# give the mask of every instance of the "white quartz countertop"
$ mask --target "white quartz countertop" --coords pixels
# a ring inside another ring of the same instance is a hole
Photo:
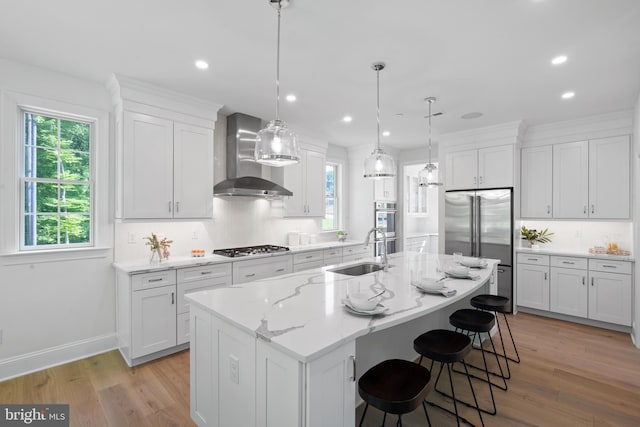
[[[520,253],[548,255],[593,258],[626,261],[634,261],[634,257],[630,255],[628,256],[613,255],[607,254],[593,254],[587,251],[556,249],[548,249],[542,248],[538,249],[524,248],[516,248],[516,252]]]
[[[178,268],[229,262],[237,262],[252,259],[277,256],[281,256],[293,253],[330,248],[355,246],[360,245],[364,246],[364,242],[353,240],[348,240],[344,242],[337,241],[327,242],[305,245],[293,246],[289,247],[290,251],[262,254],[258,254],[242,257],[228,257],[211,254],[211,250],[203,257],[179,256],[173,256],[168,260],[152,264],[145,259],[139,259],[131,261],[117,262],[113,264],[115,268],[126,273],[139,273]]]
[[[450,297],[423,293],[411,285],[411,275],[422,277],[441,277],[440,268],[453,260],[451,256],[408,252],[389,255],[389,272],[380,271],[360,276],[349,276],[330,272],[335,266],[319,268],[233,286],[187,294],[186,298],[198,306],[225,320],[241,330],[266,340],[298,360],[305,362],[315,359],[347,342],[376,330],[388,328],[435,311],[463,298],[494,279],[493,271],[498,261],[489,259],[487,268],[471,270],[476,280],[445,278],[445,287],[457,290],[457,295]],[[349,313],[342,303],[348,291],[365,291],[373,294],[385,289],[381,303],[388,309],[383,316],[363,316]],[[346,266],[359,262],[340,264]]]

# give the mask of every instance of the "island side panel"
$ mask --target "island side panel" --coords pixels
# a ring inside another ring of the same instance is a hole
[[[193,304],[190,310],[190,327],[191,331],[190,358],[190,414],[193,421],[199,426],[218,426],[218,390],[216,386],[218,382],[217,375],[217,352],[213,351],[217,344],[214,345],[214,336],[212,328],[211,314]]]

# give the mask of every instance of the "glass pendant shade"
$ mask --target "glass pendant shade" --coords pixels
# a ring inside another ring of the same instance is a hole
[[[442,185],[442,183],[435,181],[434,178],[437,174],[437,167],[434,163],[429,162],[424,168],[419,171],[418,178],[418,187],[425,187],[438,186]]]
[[[364,169],[364,177],[377,179],[395,177],[395,161],[391,156],[385,153],[382,149],[377,148],[373,150],[370,156],[366,158]]]
[[[297,135],[289,129],[284,121],[278,120],[271,120],[267,126],[258,132],[256,139],[255,154],[255,158],[257,162],[270,166],[280,167],[298,163],[300,159],[297,141]]]

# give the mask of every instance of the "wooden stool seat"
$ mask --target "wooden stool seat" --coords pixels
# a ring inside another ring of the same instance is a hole
[[[421,335],[414,340],[414,348],[419,355],[444,363],[452,363],[462,361],[470,352],[472,348],[471,340],[468,336],[448,330],[432,330]]]
[[[471,306],[478,308],[483,310],[496,312],[505,313],[510,300],[507,298],[502,296],[485,294],[486,295],[480,295],[473,297],[470,301]]]
[[[474,332],[489,332],[495,326],[495,319],[494,315],[486,311],[483,311],[471,309],[460,309],[453,313],[449,318],[450,324],[455,327],[464,330]]]
[[[368,406],[371,405],[385,412],[384,419],[387,413],[397,414],[399,416],[398,425],[402,425],[401,415],[411,412],[422,404],[430,427],[430,422],[424,400],[429,391],[428,387],[431,377],[430,371],[425,367],[409,361],[397,359],[390,359],[382,362],[367,370],[358,381],[358,390],[360,395],[367,404],[363,413],[360,423],[362,425]]]

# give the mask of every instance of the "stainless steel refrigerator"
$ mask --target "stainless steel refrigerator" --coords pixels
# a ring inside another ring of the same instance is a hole
[[[511,303],[509,307],[511,313],[513,305],[513,273],[512,269],[513,243],[513,188],[470,191],[446,191],[445,196],[445,253],[450,254],[460,251],[464,256],[486,257],[500,260],[498,268],[498,294],[509,298]]]

